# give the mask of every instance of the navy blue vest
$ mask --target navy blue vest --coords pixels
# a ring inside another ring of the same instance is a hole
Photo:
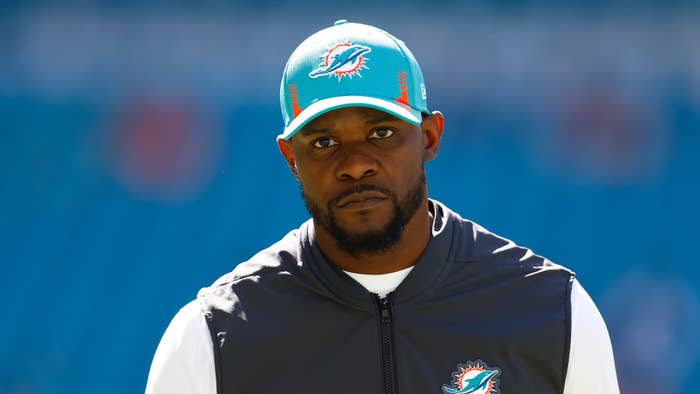
[[[387,299],[380,300],[322,256],[314,237],[313,221],[309,221],[201,291],[198,295],[210,330],[214,346],[218,394],[329,393],[425,394],[430,393],[562,393],[566,374],[570,339],[570,292],[573,273],[462,218],[438,202],[431,200],[430,204],[434,217],[433,233],[425,252],[409,275]]]

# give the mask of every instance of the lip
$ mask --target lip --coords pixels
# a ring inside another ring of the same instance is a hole
[[[387,199],[387,197],[382,193],[378,191],[365,191],[353,193],[341,199],[337,204],[337,208],[345,208],[350,209],[367,208],[375,205]]]

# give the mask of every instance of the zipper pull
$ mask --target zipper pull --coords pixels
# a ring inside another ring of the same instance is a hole
[[[380,309],[382,323],[388,323],[391,321],[390,310],[390,302],[387,294],[387,296],[383,298],[378,298],[379,305]]]

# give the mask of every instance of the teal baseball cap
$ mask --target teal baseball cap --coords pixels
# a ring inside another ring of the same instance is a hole
[[[403,42],[385,31],[373,26],[339,20],[332,26],[310,36],[297,47],[290,57],[285,67],[280,86],[280,100],[285,130],[277,137],[285,140],[290,138],[311,120],[327,112],[344,107],[358,106],[375,108],[386,112],[412,124],[420,124],[422,120],[421,113],[428,113],[426,89],[421,69],[413,55]]]

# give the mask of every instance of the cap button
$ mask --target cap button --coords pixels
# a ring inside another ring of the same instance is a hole
[[[341,19],[334,22],[334,24],[335,26],[344,24],[348,23],[348,21],[344,19]]]

